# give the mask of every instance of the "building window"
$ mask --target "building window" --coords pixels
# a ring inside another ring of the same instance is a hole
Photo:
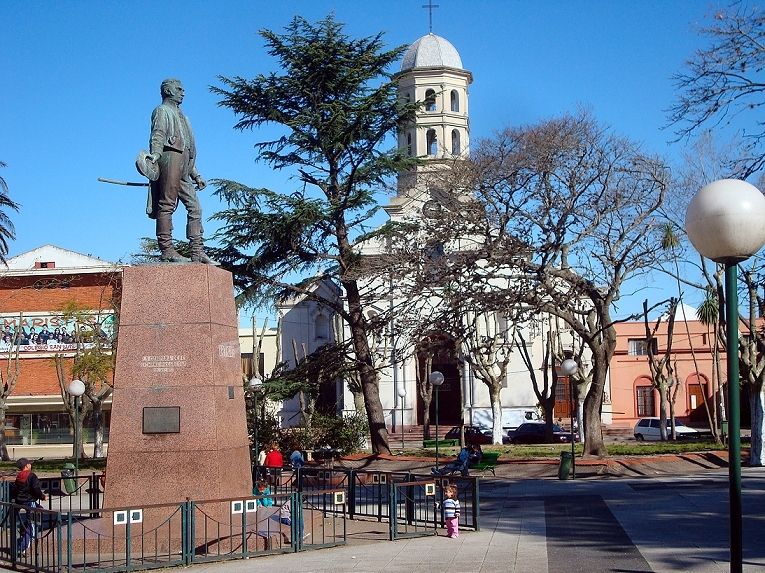
[[[452,90],[450,95],[451,103],[451,111],[454,112],[459,112],[459,95],[457,90]]]
[[[636,393],[636,409],[637,417],[653,416],[655,411],[654,404],[654,392],[652,386],[637,386],[635,391]]]
[[[427,132],[427,150],[428,155],[433,156],[437,156],[438,144],[437,137],[435,129],[429,129]]]
[[[412,134],[408,132],[407,137],[407,152],[408,156],[412,156],[413,154],[412,139]]]
[[[36,261],[34,267],[37,268],[55,268],[55,262],[51,261],[46,262]]]
[[[648,355],[648,340],[644,338],[642,339],[628,339],[628,355],[633,356],[644,356]],[[658,353],[657,339],[650,339],[651,349],[655,355]]]
[[[264,377],[264,359],[265,355],[262,351],[259,355],[258,363],[257,365],[253,364],[253,353],[241,353],[242,370],[244,377],[248,380],[257,373],[261,379]]]
[[[329,321],[327,317],[322,314],[317,316],[315,323],[315,336],[317,340],[329,340]]]
[[[434,89],[427,89],[425,96],[425,111],[432,112],[436,111],[436,97]]]
[[[452,155],[458,155],[461,153],[460,134],[458,130],[454,129],[451,134],[452,144]]]

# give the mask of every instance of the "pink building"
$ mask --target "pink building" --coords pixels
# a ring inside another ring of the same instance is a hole
[[[718,372],[714,365],[713,350],[714,336],[712,330],[697,320],[694,308],[685,306],[687,322],[683,321],[683,314],[678,307],[673,336],[671,361],[678,385],[675,403],[675,416],[693,426],[708,426],[707,406],[711,413],[717,406],[719,418],[719,403],[715,406],[716,398],[720,396]],[[648,360],[648,343],[652,344],[659,360],[667,349],[667,323],[663,321],[654,338],[650,342],[646,340],[645,324],[641,321],[616,324],[617,346],[610,368],[611,396],[613,411],[613,426],[621,427],[632,426],[639,417],[659,415],[659,393],[653,388]],[[724,383],[726,379],[725,352],[721,348],[719,372]],[[653,330],[655,320],[648,325]],[[674,393],[674,386],[669,393]]]

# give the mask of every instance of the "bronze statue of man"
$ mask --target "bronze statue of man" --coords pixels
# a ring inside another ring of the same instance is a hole
[[[162,103],[154,109],[151,118],[151,130],[148,154],[142,153],[136,163],[139,171],[151,180],[147,213],[149,217],[156,220],[156,233],[162,261],[171,262],[189,262],[189,259],[179,254],[173,246],[172,237],[172,217],[180,200],[187,210],[186,236],[189,241],[191,252],[191,261],[207,264],[217,264],[204,253],[202,243],[203,232],[200,205],[196,191],[206,188],[206,183],[195,167],[196,151],[194,139],[190,124],[180,108],[185,93],[180,81],[176,79],[165,79],[161,85]]]

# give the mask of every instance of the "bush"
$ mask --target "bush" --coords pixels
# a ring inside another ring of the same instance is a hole
[[[343,417],[335,417],[323,415],[315,415],[313,419],[313,427],[320,436],[320,441],[315,447],[327,446],[339,450],[344,454],[352,453],[364,447],[368,434],[367,417],[357,412]]]
[[[362,414],[355,413],[344,417],[336,417],[316,413],[312,419],[312,424],[311,428],[301,427],[280,428],[278,420],[274,413],[266,411],[265,416],[259,416],[257,420],[258,436],[259,445],[261,450],[276,442],[282,452],[290,452],[295,449],[310,451],[320,448],[327,447],[339,450],[344,454],[352,453],[364,447],[368,434],[366,417]],[[254,433],[256,421],[254,416],[250,415],[248,419],[248,427],[251,441],[254,447]]]

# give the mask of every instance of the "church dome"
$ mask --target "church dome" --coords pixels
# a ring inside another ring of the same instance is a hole
[[[416,68],[439,67],[447,67],[463,69],[461,59],[458,52],[450,42],[442,37],[430,33],[415,41],[407,50],[403,58],[401,66],[401,72],[406,71]]]

